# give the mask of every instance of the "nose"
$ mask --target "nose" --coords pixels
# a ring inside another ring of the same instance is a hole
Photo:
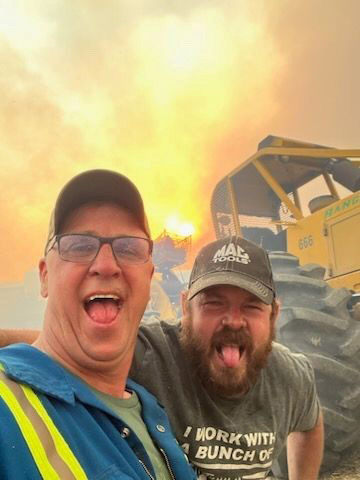
[[[102,245],[96,257],[90,265],[89,272],[94,275],[100,275],[106,277],[118,276],[121,272],[121,268],[114,255],[111,247],[108,243],[104,245]]]
[[[222,323],[222,326],[226,326],[231,329],[234,330],[238,330],[246,326],[247,325],[245,317],[243,313],[239,307],[232,307],[227,310],[227,312],[223,315],[221,323]]]

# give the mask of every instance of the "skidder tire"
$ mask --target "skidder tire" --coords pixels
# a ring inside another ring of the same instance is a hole
[[[325,453],[321,472],[330,471],[339,463],[345,452],[357,442],[360,417],[360,325],[351,315],[347,307],[351,294],[346,288],[333,289],[323,279],[325,271],[323,267],[312,264],[300,266],[297,256],[282,252],[272,252],[269,256],[272,265],[277,292],[281,305],[280,315],[277,322],[277,340],[296,352],[301,352],[308,356],[314,368],[317,388],[323,409],[325,428]],[[274,469],[280,478],[286,478],[286,464],[283,458]]]

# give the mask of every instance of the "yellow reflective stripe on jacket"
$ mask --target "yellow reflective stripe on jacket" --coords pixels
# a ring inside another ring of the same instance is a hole
[[[60,433],[36,394],[29,388],[23,386],[24,393],[47,427],[50,434],[55,444],[55,448],[59,455],[67,465],[73,474],[76,480],[87,480],[87,477],[80,464],[67,443]]]
[[[0,395],[12,413],[21,431],[25,441],[30,451],[42,477],[47,480],[87,480],[87,476],[65,440],[60,433],[37,396],[29,386],[19,384],[13,381],[0,371]],[[0,364],[0,370],[4,369]]]
[[[15,396],[10,389],[4,382],[0,380],[0,394],[12,413],[17,423],[28,446],[43,479],[48,478],[52,480],[61,480],[48,460],[45,451],[39,438],[34,428],[22,409]]]

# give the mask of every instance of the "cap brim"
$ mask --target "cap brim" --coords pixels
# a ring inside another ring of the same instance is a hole
[[[189,300],[206,288],[218,285],[230,285],[238,287],[247,291],[253,294],[266,304],[271,304],[273,301],[275,296],[273,290],[260,282],[246,275],[238,273],[222,271],[223,272],[215,272],[198,278],[190,287],[188,293],[188,298]]]

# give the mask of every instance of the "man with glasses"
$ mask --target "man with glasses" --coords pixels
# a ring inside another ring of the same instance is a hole
[[[195,475],[172,434],[165,412],[149,392],[127,378],[133,355],[140,321],[148,301],[153,267],[151,259],[152,243],[141,196],[135,186],[125,176],[106,170],[92,170],[74,177],[61,191],[56,202],[44,255],[39,264],[41,295],[47,299],[43,328],[33,345],[19,344],[0,349],[0,478],[5,480],[38,479],[150,479],[194,479]]]

